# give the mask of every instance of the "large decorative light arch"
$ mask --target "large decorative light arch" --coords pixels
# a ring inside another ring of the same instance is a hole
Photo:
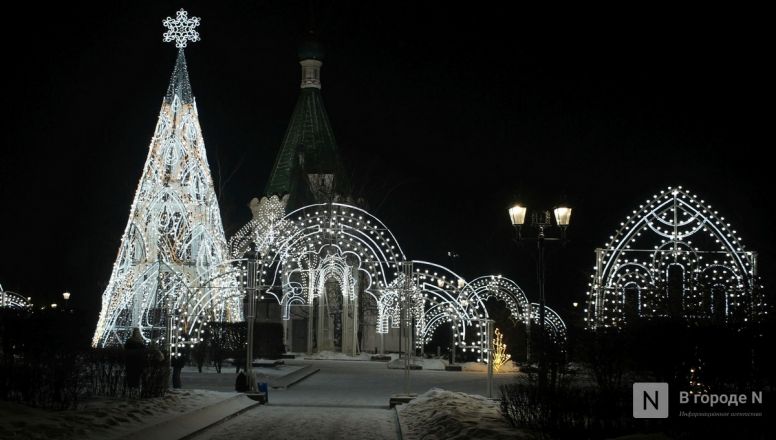
[[[27,309],[32,308],[31,299],[20,294],[16,292],[5,290],[3,288],[0,284],[0,308],[23,309]]]
[[[515,322],[526,323],[538,320],[538,305],[532,308],[523,291],[515,282],[500,276],[481,277],[470,282],[441,265],[419,260],[407,260],[392,232],[378,219],[363,209],[338,203],[308,205],[283,216],[284,200],[274,196],[251,203],[255,218],[243,227],[230,241],[230,251],[234,259],[244,258],[249,249],[257,250],[264,294],[274,298],[281,307],[282,319],[289,320],[291,304],[310,305],[323,294],[325,281],[333,279],[339,284],[342,295],[352,299],[360,288],[371,297],[377,307],[376,333],[384,334],[400,326],[403,306],[408,311],[406,325],[415,325],[417,347],[429,341],[435,330],[443,323],[453,326],[457,346],[462,350],[476,352],[481,359],[487,359],[488,347],[485,329],[489,316],[486,306],[487,299],[494,298],[504,302]],[[565,340],[565,327],[555,312],[548,308],[546,316],[547,328],[553,331],[558,340]]]
[[[353,206],[337,203],[308,205],[283,216],[281,200],[274,196],[263,200],[261,214],[243,227],[230,241],[229,247],[233,258],[244,258],[249,249],[253,248],[258,252],[262,270],[261,283],[269,288],[264,292],[285,305],[293,302],[306,303],[320,294],[321,284],[333,276],[343,288],[343,294],[354,295],[356,274],[361,274],[365,281],[364,290],[377,300],[382,293],[391,289],[391,281],[399,275],[401,262],[407,259],[392,233],[381,221],[364,210]],[[346,273],[347,266],[357,272]]]
[[[766,313],[764,298],[757,284],[757,254],[746,250],[736,232],[728,222],[704,200],[679,186],[661,191],[634,210],[623,222],[604,248],[596,249],[595,271],[590,282],[585,320],[588,328],[609,327],[620,327],[636,320],[669,317],[695,322],[716,322],[732,325],[744,324],[759,319]]]
[[[522,289],[511,279],[498,275],[482,276],[468,282],[458,275],[439,265],[422,261],[414,261],[416,279],[415,283],[421,295],[423,319],[418,322],[417,333],[421,336],[416,342],[419,348],[422,344],[429,342],[435,331],[440,325],[447,323],[452,326],[455,345],[465,352],[476,352],[480,358],[487,360],[489,356],[486,328],[486,320],[490,319],[487,303],[489,299],[495,299],[503,303],[510,313],[510,317],[515,324],[531,325],[539,322],[539,304],[530,304]],[[545,306],[545,328],[549,330],[553,340],[565,348],[566,334],[566,326],[554,310]]]

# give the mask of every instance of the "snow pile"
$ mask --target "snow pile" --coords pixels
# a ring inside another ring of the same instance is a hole
[[[448,363],[445,359],[434,358],[412,357],[411,364],[420,366],[425,370],[444,370]],[[476,362],[467,362],[454,364],[462,367],[462,371],[487,373],[487,364]],[[508,373],[516,373],[520,372],[519,366],[511,360],[502,365],[499,372],[494,371],[495,374]],[[403,358],[397,358],[388,363],[388,368],[393,369],[405,369],[405,363]]]
[[[442,359],[425,358],[419,357],[412,357],[411,360],[411,364],[421,366],[425,370],[444,370],[446,365],[447,365],[447,361]],[[401,358],[398,358],[393,360],[388,363],[388,368],[393,369],[405,369],[405,359]]]
[[[254,373],[258,374],[260,373],[272,377],[284,376],[302,368],[302,365],[288,365],[283,364],[273,367],[258,367],[254,366],[253,369]],[[222,373],[218,373],[214,367],[203,367],[201,374],[234,374],[235,369],[231,367],[222,369]],[[185,366],[182,371],[186,373],[195,374],[199,374],[197,367]]]
[[[311,360],[344,360],[365,361],[369,361],[374,354],[365,352],[361,352],[355,356],[352,356],[346,353],[329,351],[320,351],[322,352],[315,353],[311,355],[305,355],[304,359]],[[395,355],[391,355],[392,357]]]
[[[426,440],[443,439],[526,439],[535,437],[525,432],[513,428],[501,414],[498,402],[480,396],[434,388],[399,408],[399,413],[405,439],[422,439]]]
[[[163,397],[139,400],[95,399],[86,401],[75,410],[59,411],[45,410],[7,402],[0,402],[0,438],[27,439],[109,439],[127,435],[148,426],[154,425],[197,409],[211,405],[231,397],[237,393],[230,393],[200,390],[171,390]]]
[[[479,372],[487,372],[487,364],[483,363],[473,362],[465,362],[467,363],[456,364],[462,366],[462,371]],[[520,372],[519,366],[513,361],[509,361],[503,364],[497,373],[494,369],[494,374],[509,373],[516,373]]]

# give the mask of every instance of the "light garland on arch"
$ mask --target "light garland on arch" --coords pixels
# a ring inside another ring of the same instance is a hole
[[[280,304],[282,320],[290,319],[290,305],[310,305],[324,293],[326,280],[335,280],[343,297],[353,300],[361,289],[376,305],[377,318],[375,331],[382,335],[400,326],[402,309],[409,310],[406,326],[415,326],[417,348],[428,342],[438,327],[443,324],[452,325],[456,345],[461,351],[475,353],[480,361],[487,361],[490,352],[485,324],[489,317],[485,303],[490,297],[505,302],[514,322],[525,324],[538,321],[538,305],[531,306],[522,290],[515,282],[500,276],[481,277],[470,282],[441,265],[417,260],[407,260],[393,234],[381,221],[363,209],[338,203],[308,205],[283,216],[286,199],[274,196],[252,201],[251,206],[254,216],[230,241],[231,256],[236,259],[244,258],[249,248],[257,249],[261,282],[265,296],[273,298]],[[553,340],[565,342],[565,326],[555,312],[547,307],[546,326],[554,335]],[[409,276],[403,271],[406,263],[412,268]]]
[[[741,325],[760,320],[767,312],[764,296],[758,282],[756,253],[746,250],[736,232],[708,203],[680,186],[661,191],[631,213],[605,247],[596,251],[596,263],[589,287],[585,321],[588,328],[609,327],[622,327],[632,320],[673,317],[693,322],[718,322],[729,325]]]
[[[4,290],[0,283],[0,308],[21,309],[31,309],[32,307],[31,298],[24,296],[16,292]]]

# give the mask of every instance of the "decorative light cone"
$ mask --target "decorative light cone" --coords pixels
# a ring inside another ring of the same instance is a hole
[[[230,276],[231,268],[217,199],[214,190],[183,50],[188,40],[198,41],[199,36],[192,28],[200,23],[198,17],[189,18],[182,9],[175,20],[169,18],[163,23],[172,29],[165,36],[165,41],[174,41],[179,49],[177,60],[161,109],[141,178],[135,195],[109,283],[103,294],[101,311],[93,340],[93,346],[121,345],[131,335],[133,328],[139,328],[145,338],[177,345],[187,342],[187,337],[197,337],[203,324],[209,321],[242,321],[242,296],[235,278]]]

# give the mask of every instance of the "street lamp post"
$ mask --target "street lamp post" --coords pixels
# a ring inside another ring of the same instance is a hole
[[[561,206],[554,208],[554,218],[560,233],[560,238],[547,237],[545,232],[553,226],[550,211],[532,212],[531,221],[528,225],[537,232],[535,237],[524,237],[521,230],[526,224],[526,218],[527,208],[521,204],[516,204],[509,209],[510,219],[516,230],[517,241],[536,241],[538,254],[537,263],[537,272],[539,296],[539,323],[540,329],[538,353],[539,361],[539,387],[543,390],[546,379],[545,338],[545,273],[544,252],[545,242],[550,241],[566,242],[566,230],[569,225],[572,209],[567,206]],[[529,325],[533,325],[531,321],[531,313],[529,309]]]
[[[258,287],[257,279],[258,275],[258,267],[257,254],[253,249],[247,254],[246,271],[247,311],[247,329],[246,358],[245,373],[247,377],[247,383],[250,393],[257,391],[255,377],[252,370],[253,362],[253,350],[254,330],[256,306],[256,299]]]
[[[412,324],[411,314],[412,308],[413,266],[411,261],[402,261],[401,266],[402,272],[404,276],[404,285],[400,297],[401,302],[400,307],[400,345],[402,337],[406,337],[405,343],[406,351],[404,360],[405,368],[404,395],[409,395],[410,390],[409,386],[410,379],[411,357],[411,349],[414,350],[414,347],[409,347],[412,342],[411,334],[412,328],[408,329],[404,327]]]
[[[68,308],[68,302],[70,298],[71,294],[69,293],[71,292],[65,291],[62,295],[65,302],[64,307],[66,311]]]

